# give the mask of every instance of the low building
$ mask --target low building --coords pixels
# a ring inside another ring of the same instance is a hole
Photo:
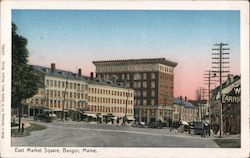
[[[189,122],[197,121],[198,108],[188,101],[187,100],[186,96],[184,100],[183,101],[182,97],[178,97],[180,98],[175,98],[173,104],[173,113],[172,122],[178,122],[182,121]]]
[[[241,89],[240,87],[241,83],[240,76],[237,76],[229,75],[227,80],[222,85],[222,99],[221,97],[222,103],[222,112],[223,128],[223,132],[226,133],[235,134],[239,134],[241,130],[240,122],[241,112],[241,102],[240,98],[241,94]],[[221,110],[220,103],[220,86],[218,86],[212,91],[211,104],[211,123],[214,127],[215,132],[219,131],[220,127],[220,108]]]

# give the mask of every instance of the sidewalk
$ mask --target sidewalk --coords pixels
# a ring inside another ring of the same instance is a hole
[[[32,125],[28,122],[29,121],[23,118],[21,120],[21,126],[22,128],[22,123],[24,123],[24,128],[27,128],[31,126]],[[17,129],[20,127],[18,126],[13,126],[15,127],[11,127],[11,129]],[[14,119],[17,120],[16,123],[18,123],[18,119],[19,118]]]

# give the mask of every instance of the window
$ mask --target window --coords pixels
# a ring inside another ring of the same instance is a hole
[[[57,81],[54,81],[54,86],[57,87]]]
[[[155,73],[151,73],[151,79],[155,79]]]
[[[127,74],[127,80],[130,80],[130,76],[131,75]]]
[[[58,87],[61,87],[61,81],[58,81]]]
[[[155,90],[151,90],[151,97],[155,97]]]
[[[53,97],[53,90],[50,90],[50,97]]]
[[[137,82],[133,82],[133,88],[137,88]]]
[[[38,99],[35,99],[35,104],[39,104],[38,101]]]
[[[65,86],[65,82],[62,81],[62,88],[66,87]]]
[[[153,99],[151,99],[151,105],[155,105],[155,100]]]
[[[146,97],[147,95],[147,93],[145,89],[143,92],[143,97]]]
[[[151,88],[155,88],[155,82],[153,81],[151,81]]]
[[[122,78],[123,81],[125,79],[125,75],[123,73],[121,78]]]
[[[147,82],[145,81],[143,81],[143,88],[147,88]]]
[[[50,80],[50,86],[53,86],[53,80]]]
[[[147,100],[145,99],[143,99],[143,105],[147,105]]]
[[[52,109],[53,105],[53,100],[50,100],[50,106]]]
[[[57,102],[58,101],[54,100],[54,105],[55,109],[57,106]]]
[[[137,73],[135,73],[134,76],[134,80],[140,80],[141,78],[141,74]]]
[[[49,80],[47,78],[46,82],[46,86],[49,86]]]
[[[146,73],[143,73],[143,80],[146,80],[147,78],[147,77]]]

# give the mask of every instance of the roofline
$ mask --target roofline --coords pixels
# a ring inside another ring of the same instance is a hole
[[[153,63],[158,63],[163,64],[169,66],[176,67],[177,65],[177,63],[169,60],[167,60],[164,58],[143,58],[141,59],[122,59],[118,60],[120,59],[114,60],[107,60],[93,61],[92,63],[95,65],[106,65],[115,64],[113,65],[128,64],[126,63],[132,64]]]

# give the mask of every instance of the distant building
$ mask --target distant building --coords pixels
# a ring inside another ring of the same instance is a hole
[[[206,99],[201,99],[203,100],[197,99],[199,100],[189,100],[190,103],[194,105],[197,109],[198,110],[197,113],[197,117],[196,121],[201,121],[209,123],[208,107],[208,103]]]
[[[114,82],[123,84],[135,90],[134,94],[134,115],[137,121],[147,122],[148,123],[158,121],[160,120],[165,121],[172,119],[173,96],[174,80],[174,68],[176,67],[177,63],[167,60],[164,58],[154,58],[152,59],[140,59],[120,60],[98,61],[93,61],[93,63],[96,67],[96,77],[106,80],[111,80]]]
[[[227,81],[222,84],[222,101],[223,131],[224,132],[232,134],[236,134],[240,133],[241,129],[241,99],[240,101],[241,95],[241,83],[240,76],[237,76],[229,75]],[[211,103],[211,122],[214,127],[215,125],[215,130],[219,130],[220,120],[220,95],[219,91],[221,86],[217,86],[212,92]]]
[[[129,119],[133,119],[133,107],[134,95],[134,91],[123,86],[93,78],[93,74],[89,77],[81,75],[81,69],[79,69],[77,73],[61,70],[56,69],[55,64],[51,64],[50,68],[39,66],[33,66],[34,71],[39,78],[39,83],[43,85],[43,87],[39,88],[38,93],[31,98],[25,100],[24,103],[26,105],[23,112],[29,116],[33,116],[36,114],[42,113],[47,110],[48,111],[52,111],[57,114],[59,118],[62,114],[62,112],[67,113],[73,119],[75,118],[76,112],[92,117],[98,117],[103,118],[103,116],[108,115],[119,118],[122,118],[126,113]],[[127,105],[127,112],[125,109]]]
[[[190,122],[197,121],[198,108],[188,101],[186,97],[184,99],[181,97],[177,98],[175,98],[173,102],[173,116],[172,121],[174,122],[178,122],[183,121]]]

